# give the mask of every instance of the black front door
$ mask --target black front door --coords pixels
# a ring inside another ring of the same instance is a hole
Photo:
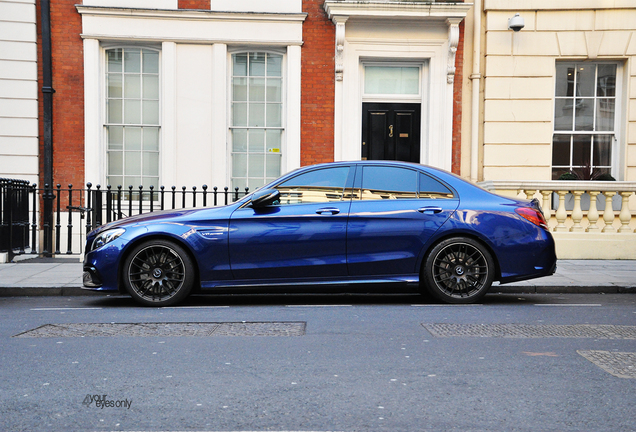
[[[420,163],[420,131],[421,105],[408,103],[363,103],[362,140],[362,160],[394,160]]]

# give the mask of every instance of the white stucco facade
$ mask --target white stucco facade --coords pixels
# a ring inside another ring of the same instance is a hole
[[[281,12],[271,13],[232,11],[205,11],[183,10],[175,10],[107,8],[82,5],[76,7],[82,17],[85,67],[85,165],[87,181],[104,182],[106,178],[106,148],[104,129],[105,49],[122,46],[150,47],[160,51],[160,183],[166,185],[228,185],[230,180],[231,70],[232,53],[248,51],[270,52],[282,56],[283,78],[282,114],[283,140],[281,144],[281,172],[287,172],[300,166],[300,48],[302,44],[302,24],[307,14],[302,14],[300,0],[275,3]]]
[[[38,182],[38,105],[36,11],[34,0],[14,0],[12,1],[0,1],[0,177],[21,179],[36,183]]]

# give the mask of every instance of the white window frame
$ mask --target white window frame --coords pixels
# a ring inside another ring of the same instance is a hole
[[[228,50],[228,71],[227,75],[228,79],[227,84],[228,91],[227,104],[227,119],[228,123],[227,134],[227,142],[228,142],[226,159],[228,162],[227,177],[228,185],[233,185],[233,135],[232,131],[235,129],[276,129],[281,130],[281,140],[279,149],[280,159],[280,171],[279,176],[288,171],[287,152],[288,148],[287,143],[288,128],[287,123],[288,97],[287,93],[288,69],[288,57],[287,52],[279,49],[259,47],[242,47],[236,49]],[[281,127],[269,127],[265,126],[261,127],[239,126],[234,125],[233,111],[234,93],[233,83],[234,73],[234,55],[247,54],[248,56],[253,53],[259,53],[272,54],[281,56]],[[251,193],[255,188],[250,188]]]
[[[626,99],[622,96],[623,90],[623,77],[624,63],[620,61],[584,61],[561,59],[556,61],[559,63],[572,63],[576,66],[581,65],[595,65],[596,69],[594,81],[594,96],[581,96],[577,98],[594,99],[594,108],[599,99],[604,99],[605,97],[596,95],[597,87],[598,65],[616,65],[615,90],[614,127],[613,131],[579,131],[575,130],[575,124],[573,119],[572,130],[556,130],[555,116],[553,116],[553,130],[551,144],[553,148],[555,135],[570,136],[570,162],[569,169],[578,168],[573,163],[572,137],[576,135],[589,135],[590,137],[598,135],[612,135],[610,169],[610,174],[619,181],[623,177],[624,171],[623,167],[620,163],[620,155],[624,153],[624,149],[621,143],[621,134],[623,127],[623,105]],[[562,99],[570,99],[571,97],[556,96],[556,89],[557,82],[556,71],[556,64],[555,65],[554,98],[554,109],[556,114],[556,109],[557,100]],[[551,171],[558,167],[565,167],[561,165],[554,166],[552,152],[551,155]],[[596,109],[594,109],[594,122],[596,122]],[[592,155],[590,155],[591,164],[593,165]],[[573,98],[577,99],[576,93]]]
[[[158,128],[157,156],[157,181],[156,190],[161,184],[162,133],[162,72],[162,50],[156,46],[136,45],[111,45],[103,46],[103,69],[102,78],[103,82],[102,99],[103,114],[102,117],[102,137],[103,147],[102,154],[105,155],[103,164],[104,180],[108,184],[109,172],[108,164],[109,162],[108,153],[109,149],[108,136],[108,108],[107,104],[108,100],[108,52],[117,49],[130,49],[155,51],[158,55],[158,70],[157,74],[158,78],[158,121],[157,125],[148,125]],[[141,150],[142,156],[142,170],[139,176],[141,179],[141,183],[146,191],[151,186],[143,181],[143,150]],[[122,184],[122,189],[127,191],[129,184]],[[133,184],[134,191],[138,189],[139,184]],[[135,126],[144,127],[143,118],[140,124]],[[113,189],[120,185],[112,184]],[[124,118],[121,123],[125,128]],[[122,81],[122,90],[124,84]],[[127,150],[123,149],[124,153]]]

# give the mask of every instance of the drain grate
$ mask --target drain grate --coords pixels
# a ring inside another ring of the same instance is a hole
[[[13,336],[23,338],[77,337],[162,337],[185,336],[205,337],[218,336],[243,336],[247,337],[264,336],[274,336],[278,337],[301,336],[305,335],[306,322],[223,322],[221,323],[83,323],[61,324],[47,324]]]
[[[587,351],[577,351],[577,353],[612,375],[621,378],[636,379],[636,353],[622,352],[615,352],[592,350]]]
[[[636,339],[636,326],[596,325],[536,325],[514,324],[426,324],[421,324],[433,335],[437,337],[485,337],[508,338],[583,338],[606,339]]]

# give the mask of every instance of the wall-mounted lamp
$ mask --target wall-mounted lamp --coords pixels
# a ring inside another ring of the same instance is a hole
[[[508,29],[517,32],[524,28],[525,24],[524,19],[518,14],[520,13],[516,13],[513,17],[508,19]]]

